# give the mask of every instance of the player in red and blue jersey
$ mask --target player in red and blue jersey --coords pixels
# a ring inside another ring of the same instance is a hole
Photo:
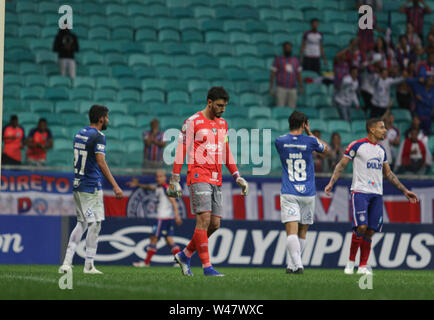
[[[336,166],[329,183],[325,188],[326,194],[330,196],[333,186],[351,159],[353,162],[353,177],[351,189],[351,212],[353,231],[349,260],[344,271],[347,274],[353,274],[356,255],[359,247],[361,251],[359,268],[357,274],[372,274],[367,265],[371,247],[372,237],[375,232],[381,232],[383,223],[383,204],[382,200],[383,188],[383,175],[387,180],[404,194],[411,203],[416,203],[418,200],[416,194],[408,190],[399,180],[390,169],[385,150],[378,142],[384,139],[387,131],[383,120],[376,118],[367,120],[366,129],[368,134],[366,138],[354,141],[347,147],[343,157]]]
[[[328,147],[326,143],[318,139],[311,133],[307,116],[300,112],[294,111],[288,119],[290,130],[288,134],[278,137],[275,142],[275,145],[280,157],[282,165],[282,185],[280,198],[281,206],[281,220],[285,225],[287,236],[287,240],[288,264],[286,272],[300,274],[304,270],[301,259],[301,255],[304,248],[306,235],[309,225],[313,224],[314,213],[315,209],[315,199],[316,189],[315,184],[314,163],[312,153],[314,151],[322,153],[328,153]],[[303,135],[304,130],[308,136]]]
[[[59,269],[59,273],[70,272],[73,258],[77,246],[80,241],[83,234],[87,229],[86,244],[86,257],[84,269],[84,273],[93,274],[100,274],[102,273],[94,267],[94,258],[96,254],[98,241],[98,237],[101,227],[101,223],[105,218],[102,187],[102,180],[103,175],[113,187],[113,190],[117,199],[123,198],[123,193],[113,177],[105,161],[106,145],[105,135],[101,131],[106,129],[109,121],[107,107],[98,105],[93,105],[89,112],[90,125],[82,129],[75,135],[73,147],[74,153],[74,171],[73,194],[76,207],[77,221],[77,225],[71,233],[63,265]]]

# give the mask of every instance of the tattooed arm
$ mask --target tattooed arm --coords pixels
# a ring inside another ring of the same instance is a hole
[[[399,180],[393,172],[392,172],[388,163],[383,163],[383,174],[386,179],[394,186],[404,194],[408,200],[412,203],[417,203],[418,199],[416,194],[408,190]]]
[[[325,188],[324,190],[327,195],[329,196],[332,194],[330,193],[335,183],[339,178],[342,173],[348,164],[350,160],[350,159],[344,156],[341,159],[337,164],[335,168],[332,176],[328,184]]]

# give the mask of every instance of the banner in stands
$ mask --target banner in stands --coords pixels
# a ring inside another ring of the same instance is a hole
[[[209,242],[210,258],[213,265],[220,266],[249,267],[277,267],[284,268],[286,264],[286,233],[280,222],[266,221],[244,221],[228,220],[222,222],[221,228],[216,231],[210,238]],[[372,250],[368,263],[372,268],[390,269],[434,269],[434,225],[410,224],[389,224],[383,228],[383,232],[373,235]],[[146,257],[146,250],[155,220],[131,218],[127,219],[115,218],[108,218],[102,225],[102,229],[95,261],[96,265],[107,264],[119,264],[130,265],[135,261],[140,261]],[[315,223],[308,232],[306,246],[302,256],[304,266],[311,268],[343,268],[348,259],[352,232],[350,223]],[[164,238],[160,238],[157,247],[157,253],[152,257],[151,265],[170,265],[174,264],[173,256],[167,246]],[[189,242],[194,230],[194,220],[186,220],[181,227],[176,227],[174,240],[183,249]],[[78,245],[74,263],[83,264],[85,255],[85,238]],[[201,266],[200,261],[196,253],[192,259],[192,266]],[[70,228],[74,228],[75,220],[70,217]],[[360,259],[358,254],[356,262]]]
[[[3,171],[1,176],[0,203],[0,214],[45,215],[76,215],[72,196],[72,174],[58,173],[36,173],[24,171]],[[248,177],[249,187],[249,195],[245,198],[240,195],[240,189],[230,176],[223,180],[223,199],[224,203],[223,220],[280,220],[280,203],[279,198],[281,182],[279,178],[255,177]],[[434,180],[403,180],[402,182],[419,196],[420,202],[416,204],[410,204],[401,192],[387,182],[384,183],[384,222],[403,223],[433,223]],[[121,200],[115,199],[113,191],[108,183],[104,182],[104,197],[106,216],[119,217],[154,218],[156,214],[157,200],[153,192],[127,187],[126,182],[130,181],[133,176],[115,176],[116,180],[124,191],[125,197]],[[340,179],[335,186],[332,196],[328,197],[322,190],[328,182],[329,178],[316,178],[317,194],[315,216],[315,222],[350,222],[350,191],[351,179]],[[178,202],[182,216],[191,218],[189,192],[187,186],[183,184],[184,196]],[[154,178],[149,176],[139,178],[141,183],[154,183]]]
[[[0,215],[0,264],[59,264],[61,252],[61,217],[51,217],[4,215]]]

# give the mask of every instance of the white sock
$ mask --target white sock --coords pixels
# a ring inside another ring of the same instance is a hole
[[[92,268],[94,264],[94,258],[96,254],[98,242],[98,237],[101,227],[101,222],[97,222],[93,223],[90,223],[88,228],[88,232],[86,238],[86,252],[85,267],[88,269]]]
[[[302,255],[304,251],[306,239],[299,238],[300,248],[300,254]]]
[[[303,266],[301,260],[301,256],[300,243],[296,234],[292,234],[287,237],[287,248],[293,263],[294,264],[296,268],[303,268]]]
[[[73,257],[75,253],[76,248],[82,237],[87,228],[87,223],[85,222],[77,222],[76,226],[71,233],[69,241],[64,260],[63,264],[68,265],[72,265]]]

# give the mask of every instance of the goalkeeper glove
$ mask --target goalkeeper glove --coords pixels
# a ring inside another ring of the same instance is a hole
[[[167,191],[167,195],[170,197],[177,198],[182,196],[182,190],[181,186],[179,182],[180,181],[180,177],[181,176],[172,174],[170,181],[169,187]]]
[[[243,178],[242,177],[238,177],[236,180],[237,185],[241,187],[243,196],[247,196],[248,192],[248,185],[247,181]]]

